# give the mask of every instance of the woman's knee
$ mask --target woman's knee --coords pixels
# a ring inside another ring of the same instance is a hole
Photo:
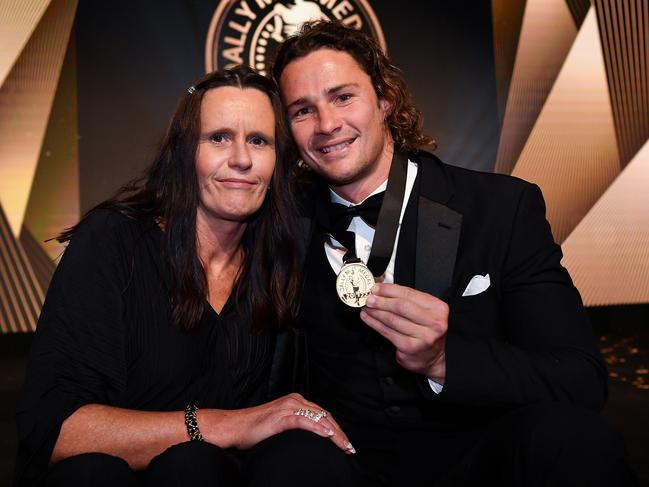
[[[65,486],[70,487],[79,487],[86,486],[98,487],[119,485],[129,487],[139,485],[135,474],[126,461],[121,458],[102,453],[85,453],[64,459],[51,467],[48,473],[45,483],[47,487]]]
[[[253,487],[279,485],[288,486],[297,485],[304,486],[335,485],[339,486],[352,485],[353,469],[348,455],[337,447],[330,439],[321,437],[311,432],[300,430],[290,430],[268,438],[259,444],[248,453],[247,470],[249,474],[249,485]]]
[[[240,478],[236,460],[232,455],[217,446],[206,442],[188,441],[170,447],[152,460],[143,475],[146,485],[157,486],[173,486],[196,485],[225,486],[238,485]]]

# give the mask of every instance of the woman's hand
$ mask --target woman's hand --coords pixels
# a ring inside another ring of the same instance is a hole
[[[183,411],[165,412],[153,412],[132,410],[97,404],[89,404],[80,407],[63,422],[57,441],[51,456],[51,464],[68,457],[89,452],[102,452],[125,459],[134,470],[146,469],[151,459],[171,446],[189,440]],[[235,447],[241,449],[250,448],[267,438],[290,429],[304,429],[326,438],[330,438],[339,448],[348,453],[356,453],[344,432],[332,417],[325,414],[317,421],[321,407],[294,393],[262,405],[238,410],[198,409],[197,417],[200,430],[205,440],[223,448]],[[317,414],[311,419],[294,413],[300,409],[313,411]]]
[[[236,410],[220,410],[202,409],[198,411],[198,421],[201,432],[206,441],[213,443],[224,448],[234,447],[241,449],[248,449],[265,439],[287,430],[300,429],[310,431],[322,437],[329,438],[341,449],[347,453],[356,453],[347,437],[335,420],[329,414],[325,414],[316,422],[318,415],[313,419],[300,415],[296,415],[296,410],[311,410],[316,413],[323,411],[321,407],[303,398],[300,394],[293,393],[270,402],[254,407]]]

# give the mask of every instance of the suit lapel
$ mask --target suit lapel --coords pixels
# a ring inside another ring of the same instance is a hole
[[[441,163],[437,160],[423,159],[414,157],[418,160],[421,180],[418,204],[416,254],[415,279],[415,288],[443,299],[449,298],[462,224],[462,214],[446,206],[453,193],[453,186]]]

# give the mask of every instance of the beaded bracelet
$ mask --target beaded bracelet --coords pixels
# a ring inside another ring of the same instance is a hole
[[[197,406],[193,404],[188,404],[185,409],[185,423],[187,430],[188,435],[191,441],[204,441],[201,433],[198,426],[197,415],[198,410]]]

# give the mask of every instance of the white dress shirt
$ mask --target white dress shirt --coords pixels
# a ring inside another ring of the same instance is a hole
[[[401,226],[406,208],[417,174],[418,168],[416,163],[408,161],[405,193],[401,208],[398,227],[393,249],[389,263],[384,274],[378,277],[375,276],[375,280],[380,283],[394,283],[394,276],[395,260]],[[375,230],[357,215],[351,221],[347,230],[355,233],[356,256],[366,264],[369,258]],[[340,272],[346,250],[338,241],[332,238],[325,240],[325,253],[332,268],[336,275]],[[331,201],[347,206],[355,205],[343,198],[330,189]],[[436,393],[440,393],[444,386],[428,378],[431,389]],[[368,197],[386,190],[387,184],[387,179],[368,196]]]

